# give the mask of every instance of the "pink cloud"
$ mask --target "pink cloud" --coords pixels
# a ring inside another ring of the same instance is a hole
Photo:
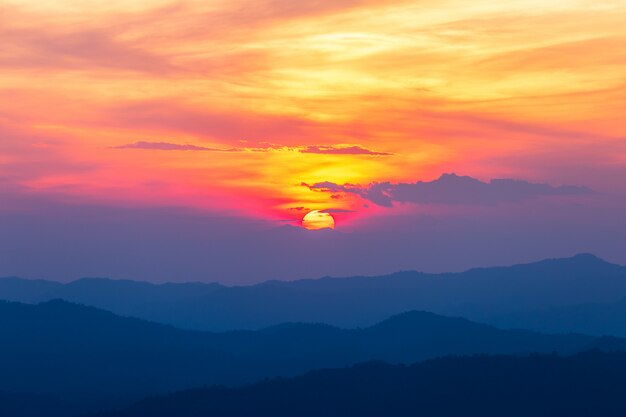
[[[68,69],[83,70],[108,69],[134,71],[163,74],[174,71],[175,67],[167,57],[154,54],[129,43],[117,39],[114,32],[100,29],[78,28],[63,31],[49,29],[41,27],[28,27],[26,28],[8,28],[0,29],[0,49],[5,52],[0,54],[0,67],[18,69]]]
[[[383,156],[389,156],[394,154],[385,152],[379,152],[370,150],[360,146],[349,146],[345,147],[337,146],[308,146],[300,150],[300,152],[305,153],[321,154],[342,155],[360,155]]]
[[[113,147],[115,149],[137,149],[154,150],[177,151],[199,151],[220,152],[231,151],[228,149],[223,149],[207,147],[198,146],[187,144],[179,144],[163,142],[156,142],[138,141],[130,144]]]
[[[265,145],[269,141],[285,145],[298,145],[302,138],[311,136],[311,129],[316,125],[309,121],[289,116],[270,115],[247,113],[228,113],[207,109],[197,109],[173,102],[155,100],[117,105],[104,114],[102,123],[108,124],[113,123],[120,127],[132,129],[146,128],[162,131],[191,133],[224,142],[235,142],[239,144],[244,140],[257,145]]]

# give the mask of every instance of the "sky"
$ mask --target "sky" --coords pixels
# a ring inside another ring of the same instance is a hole
[[[626,208],[626,1],[551,0],[461,1],[344,0],[340,1],[235,0],[231,1],[5,0],[0,5],[0,252],[0,275],[69,279],[90,275],[159,280],[215,280],[234,284],[271,278],[290,279],[334,274],[379,274],[404,269],[445,271],[591,252],[615,262],[626,263],[626,226],[622,214]],[[315,209],[318,217],[333,220],[303,224],[335,225],[335,230],[304,231],[302,218]]]

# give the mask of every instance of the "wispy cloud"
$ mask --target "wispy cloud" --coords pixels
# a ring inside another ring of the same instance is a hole
[[[139,141],[134,143],[113,147],[115,149],[141,149],[152,150],[175,151],[198,151],[221,152],[233,151],[233,149],[223,149],[185,144],[179,144],[164,142],[155,142]]]
[[[321,213],[337,214],[342,213],[354,213],[355,211],[353,210],[337,208],[330,208],[328,209],[320,210]]]
[[[388,156],[394,154],[383,152],[377,152],[358,146],[316,146],[316,145],[297,147],[289,147],[277,145],[269,145],[258,147],[243,147],[223,148],[207,147],[189,144],[181,144],[165,142],[138,141],[133,143],[112,147],[114,149],[138,149],[149,150],[172,151],[192,151],[215,152],[243,152],[248,151],[252,152],[281,151],[334,155],[354,155],[377,156]]]
[[[389,156],[394,154],[385,152],[379,152],[370,150],[360,146],[347,146],[343,147],[339,146],[307,146],[298,150],[302,153],[324,154],[339,155],[361,155],[384,156]]]
[[[103,30],[87,28],[72,28],[64,30],[33,26],[16,28],[6,27],[0,29],[0,47],[5,53],[0,53],[0,67],[20,69],[75,70],[87,70],[91,71],[106,70],[119,70],[160,74],[168,73],[174,71],[174,66],[168,58],[146,50],[118,39],[117,34]]]

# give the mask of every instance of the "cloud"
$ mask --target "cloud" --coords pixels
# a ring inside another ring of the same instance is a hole
[[[67,178],[75,176],[83,176],[98,169],[98,164],[77,159],[65,151],[65,141],[52,133],[40,131],[23,126],[14,125],[3,122],[3,115],[0,111],[0,190],[5,190],[8,185],[21,187],[25,184],[50,177],[55,178]]]
[[[298,145],[291,142],[296,138],[308,137],[308,129],[315,127],[312,122],[296,117],[253,113],[249,112],[232,113],[216,111],[209,109],[197,109],[175,101],[161,100],[149,100],[141,102],[129,102],[115,105],[106,112],[102,122],[113,126],[132,129],[143,128],[178,133],[182,132],[226,142],[238,143],[244,140],[254,146],[260,145],[264,146],[268,138],[286,145]]]
[[[267,144],[266,146],[250,147],[217,148],[200,146],[188,144],[180,144],[165,142],[136,141],[138,142],[112,147],[114,149],[138,149],[151,150],[174,151],[193,151],[216,152],[243,152],[247,151],[254,152],[264,152],[278,150],[305,153],[313,153],[337,155],[370,155],[374,156],[385,155],[392,155],[391,153],[375,152],[359,146],[351,146],[347,147],[337,146],[312,146],[290,147],[281,146],[273,144]]]
[[[76,28],[71,28],[66,31],[31,26],[18,28],[0,29],[0,48],[8,52],[0,55],[0,67],[20,69],[73,69],[88,70],[107,69],[155,73],[160,74],[174,71],[174,67],[166,57],[160,56],[141,48],[118,39],[117,34],[103,30]]]
[[[360,146],[353,146],[307,146],[299,150],[302,153],[327,154],[338,155],[361,155],[384,156],[388,156],[393,155],[392,153],[382,152],[378,152],[370,150]]]
[[[263,26],[276,25],[277,22],[286,22],[310,19],[321,19],[325,16],[340,14],[359,9],[384,7],[395,4],[401,4],[407,0],[345,0],[331,1],[313,0],[297,2],[286,0],[263,0],[254,2],[234,0],[230,2],[224,2],[225,8],[212,8],[205,13],[200,14],[201,19],[189,22],[190,26],[181,28],[181,30],[193,30],[202,34],[212,34],[222,29],[228,29],[227,33],[221,36],[227,36],[234,31],[248,30]]]
[[[623,57],[623,39],[611,37],[599,37],[595,38],[556,43],[538,48],[531,48],[502,53],[489,58],[479,64],[489,68],[507,71],[523,70],[530,71],[573,69],[580,69],[586,67],[597,67],[601,65],[611,66],[620,64]],[[594,54],[585,53],[590,50],[594,50]]]
[[[177,151],[198,151],[221,152],[233,151],[235,149],[223,149],[199,146],[187,144],[179,144],[163,142],[155,142],[139,141],[134,143],[130,144],[113,147],[115,149],[141,149],[154,150]]]
[[[337,214],[344,213],[354,213],[355,211],[353,210],[337,208],[330,208],[328,209],[320,210],[321,213]]]
[[[403,183],[375,182],[365,186],[349,184],[340,185],[330,182],[322,182],[310,185],[305,183],[300,184],[314,191],[322,192],[354,194],[379,206],[390,207],[395,203],[432,204],[459,205],[494,205],[506,202],[515,202],[542,196],[556,196],[589,194],[594,191],[584,187],[566,185],[557,187],[546,184],[531,183],[523,180],[503,179],[494,179],[489,182],[483,182],[468,176],[459,176],[455,174],[443,174],[439,179],[429,182]]]
[[[352,190],[358,189],[358,187],[350,184],[338,185],[338,184],[326,181],[327,182],[323,182],[317,183],[310,185],[304,182],[301,183],[301,186],[307,187],[312,190],[316,191],[320,191],[336,193],[341,192],[352,192]]]

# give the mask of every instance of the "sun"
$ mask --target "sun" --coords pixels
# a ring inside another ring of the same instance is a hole
[[[332,215],[328,213],[318,210],[313,210],[305,215],[302,221],[302,226],[309,230],[332,229],[336,228],[335,227],[335,221]]]

